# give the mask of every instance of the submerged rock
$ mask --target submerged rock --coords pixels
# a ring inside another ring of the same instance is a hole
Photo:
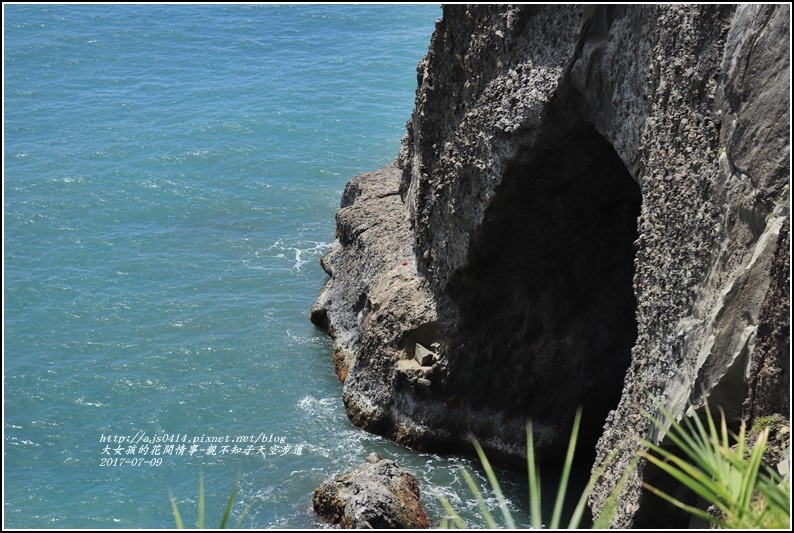
[[[344,528],[355,529],[408,529],[429,528],[429,522],[426,514],[419,501],[420,491],[416,479],[398,466],[394,461],[381,458],[374,453],[368,457],[366,462],[338,477],[324,481],[314,492],[313,501],[315,512],[325,519]]]

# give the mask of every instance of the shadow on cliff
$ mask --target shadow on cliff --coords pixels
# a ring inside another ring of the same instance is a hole
[[[536,426],[568,427],[578,406],[585,409],[580,448],[592,450],[608,412],[617,404],[636,335],[636,303],[633,292],[634,246],[642,197],[638,186],[608,142],[587,122],[575,120],[552,127],[542,141],[520,152],[504,173],[502,184],[471,244],[469,266],[456,273],[447,287],[447,296],[453,301],[461,317],[454,330],[448,352],[454,359],[448,380],[472,408],[485,405],[510,417],[531,418]],[[548,448],[543,454],[553,459],[556,452]]]

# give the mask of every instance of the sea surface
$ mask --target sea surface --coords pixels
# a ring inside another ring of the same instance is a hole
[[[481,525],[477,505],[459,471],[459,464],[471,469],[493,510],[497,503],[476,461],[414,452],[351,426],[343,409],[340,384],[333,373],[330,338],[308,321],[309,309],[327,279],[318,262],[334,238],[334,217],[345,182],[357,173],[382,167],[396,156],[414,103],[417,65],[427,50],[439,5],[4,5],[4,292],[4,528],[174,528],[171,493],[188,528],[196,525],[200,479],[205,484],[206,527],[216,527],[236,479],[240,482],[232,517],[243,515],[242,528],[327,528],[311,511],[311,492],[324,480],[361,463],[372,450],[394,460],[419,479],[423,502],[436,526],[444,515],[438,496],[446,496],[471,526]],[[525,515],[525,480],[502,471],[499,476],[517,517]]]

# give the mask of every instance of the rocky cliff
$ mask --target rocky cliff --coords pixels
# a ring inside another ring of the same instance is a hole
[[[652,411],[655,398],[678,417],[695,413],[705,402],[722,408],[731,420],[789,411],[790,352],[789,305],[790,9],[788,5],[566,6],[455,5],[445,7],[425,58],[419,65],[416,104],[396,163],[353,179],[347,186],[337,218],[338,238],[321,263],[331,278],[312,309],[312,321],[328,329],[334,339],[334,360],[348,414],[357,425],[419,449],[462,450],[471,432],[503,461],[524,460],[526,419],[532,419],[540,455],[551,458],[564,446],[576,408],[584,407],[584,442],[596,443],[597,464],[614,448],[623,450],[590,499],[595,512],[636,451],[637,437],[661,440],[641,412]],[[647,467],[640,463],[623,492],[613,526],[676,525],[677,517],[655,517],[640,488]]]

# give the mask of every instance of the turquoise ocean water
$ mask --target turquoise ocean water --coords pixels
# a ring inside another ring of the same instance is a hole
[[[420,480],[424,503],[436,524],[443,512],[437,498],[444,493],[472,523],[476,507],[456,467],[472,461],[413,452],[351,426],[345,415],[338,381],[332,371],[330,339],[308,321],[309,309],[327,278],[317,262],[334,238],[334,217],[345,182],[355,174],[383,166],[396,156],[413,105],[417,64],[426,51],[440,8],[436,5],[117,5],[4,5],[4,526],[11,528],[173,528],[169,490],[173,491],[187,526],[195,524],[199,478],[205,477],[207,526],[216,526],[235,478],[241,476],[235,515],[248,508],[242,528],[323,528],[311,510],[311,492],[323,480],[360,463],[371,450],[396,460]],[[523,482],[504,476],[515,509],[525,508]]]

